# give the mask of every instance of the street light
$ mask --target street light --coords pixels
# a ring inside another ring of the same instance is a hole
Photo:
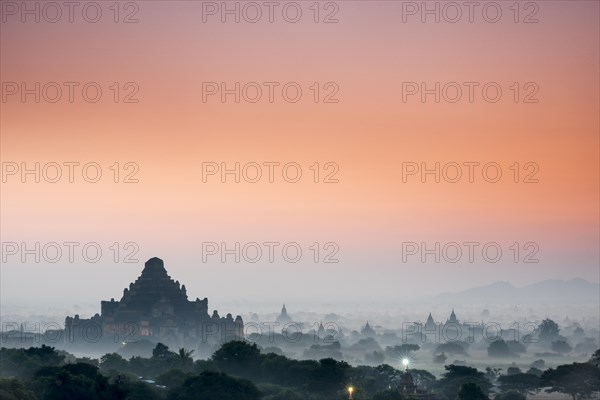
[[[348,395],[349,400],[352,400],[353,399],[353,395],[354,389],[352,386],[347,387]]]
[[[408,368],[409,362],[409,359],[407,358],[403,358],[402,361],[402,365],[404,366],[405,372]]]

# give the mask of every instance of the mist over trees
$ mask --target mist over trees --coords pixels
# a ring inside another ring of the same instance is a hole
[[[495,330],[493,335],[485,335],[480,324],[461,323],[453,311],[448,323],[435,323],[430,314],[426,334],[410,329],[409,333],[385,328],[375,321],[358,330],[330,330],[321,323],[311,324],[294,341],[289,331],[271,331],[269,336],[253,335],[249,340],[231,340],[221,344],[210,342],[189,347],[151,341],[147,338],[119,343],[109,351],[79,358],[65,349],[42,344],[38,347],[18,348],[1,348],[0,353],[0,399],[145,399],[207,399],[324,400],[348,398],[348,388],[353,387],[353,400],[413,399],[418,400],[522,400],[528,396],[546,393],[560,393],[575,400],[597,397],[600,353],[594,327],[566,319],[561,325],[549,318],[544,318],[526,334],[521,335],[512,328]],[[469,332],[469,336],[449,340],[439,333],[451,328],[456,332]],[[344,316],[335,316],[342,323]]]
[[[485,372],[469,366],[445,365],[445,371],[438,379],[428,371],[416,369],[403,371],[386,364],[375,366],[352,366],[346,362],[327,358],[316,360],[294,360],[282,355],[263,351],[254,343],[231,341],[224,344],[208,359],[194,359],[192,351],[182,348],[173,351],[166,345],[158,342],[149,358],[134,356],[126,359],[115,353],[106,354],[98,359],[79,358],[47,346],[24,349],[0,349],[0,400],[65,400],[69,399],[118,400],[210,400],[280,400],[311,399],[318,400],[347,398],[347,387],[355,388],[354,398],[376,400],[416,398],[450,400],[523,400],[527,394],[543,391],[564,393],[576,400],[584,400],[600,392],[600,370],[597,366],[600,350],[596,351],[588,362],[567,364],[547,369],[540,376],[522,372],[519,368],[511,367],[511,372],[503,374],[500,369],[487,368]],[[419,394],[405,393],[400,388],[408,383],[420,389]],[[402,350],[415,351],[416,347],[409,346]]]

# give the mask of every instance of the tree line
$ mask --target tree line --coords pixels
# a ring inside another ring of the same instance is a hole
[[[116,353],[106,354],[98,359],[80,358],[45,345],[23,349],[0,348],[0,400],[203,400],[327,400],[348,398],[347,388],[351,386],[355,389],[352,397],[356,400],[406,400],[420,397],[415,394],[406,394],[400,389],[405,373],[386,364],[375,366],[352,366],[345,362],[327,358],[319,360],[294,360],[280,354],[262,351],[256,344],[240,341],[233,341],[223,344],[208,360],[193,360],[194,352],[182,348],[172,352],[165,344],[157,343],[150,358],[134,357],[127,359]],[[527,373],[511,367],[502,375],[501,370],[488,368],[484,371],[461,365],[446,365],[444,374],[438,379],[425,370],[410,369],[413,382],[431,398],[442,400],[524,400],[526,395],[542,391],[566,393],[576,400],[584,400],[600,392],[599,349],[589,362],[568,364],[544,370],[531,368]]]

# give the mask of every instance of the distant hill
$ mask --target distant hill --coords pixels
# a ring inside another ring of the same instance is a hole
[[[600,300],[600,284],[591,283],[582,279],[574,279],[569,281],[555,280],[546,280],[520,288],[514,286],[508,282],[503,281],[454,293],[443,293],[434,297],[434,301],[454,304],[463,303],[478,303],[483,304],[487,303],[504,304],[537,304],[541,303],[550,304],[597,304]]]

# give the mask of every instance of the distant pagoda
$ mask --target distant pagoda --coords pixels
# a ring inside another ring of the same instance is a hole
[[[365,326],[361,329],[361,334],[364,336],[372,337],[376,336],[376,332],[374,330],[370,325],[368,321],[367,321]]]
[[[141,275],[123,291],[123,295],[120,301],[101,301],[101,314],[88,319],[80,319],[78,315],[66,318],[65,322],[66,336],[71,340],[83,339],[84,331],[91,324],[98,325],[101,329],[103,338],[117,337],[122,330],[134,331],[136,337],[156,338],[162,340],[169,339],[173,342],[179,342],[183,339],[206,339],[210,335],[213,340],[217,337],[224,340],[226,335],[241,337],[243,330],[243,319],[239,316],[234,320],[231,314],[221,319],[215,309],[211,317],[208,313],[208,299],[189,301],[185,285],[173,280],[167,273],[162,260],[158,258],[152,258],[146,262]]]
[[[453,308],[449,318],[448,318],[446,323],[449,324],[458,324],[459,322],[457,318],[455,313],[454,308]]]
[[[280,314],[277,318],[277,322],[284,324],[288,323],[292,321],[291,317],[288,315],[287,310],[285,305],[284,303]]]
[[[431,311],[428,316],[427,320],[425,324],[425,330],[428,331],[435,331],[437,328],[437,326],[432,316]]]

